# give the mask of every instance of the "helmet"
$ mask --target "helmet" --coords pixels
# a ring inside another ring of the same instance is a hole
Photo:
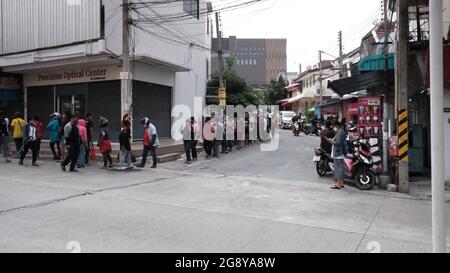
[[[150,123],[150,122],[149,118],[145,117],[146,118],[141,119],[141,121],[140,121],[143,126],[148,127]]]

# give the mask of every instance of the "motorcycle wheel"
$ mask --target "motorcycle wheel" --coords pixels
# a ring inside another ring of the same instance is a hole
[[[306,135],[310,135],[310,133],[311,133],[309,129],[304,129],[304,134]]]
[[[361,168],[357,173],[355,179],[355,183],[358,189],[363,190],[372,190],[376,183],[376,177],[374,173],[370,171],[363,168]]]
[[[322,177],[326,176],[327,174],[327,170],[324,168],[327,168],[321,165],[323,165],[322,163],[324,162],[320,161],[316,163],[316,170],[319,176]]]

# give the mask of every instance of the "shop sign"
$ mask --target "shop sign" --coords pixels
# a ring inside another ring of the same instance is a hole
[[[20,90],[21,88],[20,84],[18,79],[10,77],[3,77],[1,78],[0,79],[0,89],[9,90]]]
[[[118,79],[118,76],[120,72],[120,68],[116,66],[107,66],[99,68],[83,68],[63,71],[45,72],[34,74],[28,74],[24,76],[24,85],[28,86],[49,85],[66,84],[99,81],[114,80]]]
[[[359,104],[357,103],[350,103],[348,109],[348,114],[351,115],[358,115],[359,113]]]

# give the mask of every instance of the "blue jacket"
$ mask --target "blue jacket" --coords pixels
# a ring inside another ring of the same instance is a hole
[[[56,119],[54,119],[48,124],[47,129],[49,130],[50,136],[50,141],[52,142],[59,141],[60,137],[59,135],[60,129],[60,125],[58,120]]]

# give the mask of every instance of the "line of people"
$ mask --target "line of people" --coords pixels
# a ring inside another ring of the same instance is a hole
[[[180,129],[181,134],[182,132],[184,143],[184,148],[186,156],[186,164],[192,164],[192,161],[198,161],[198,153],[197,148],[199,140],[203,139],[203,147],[206,154],[206,159],[219,158],[220,150],[222,154],[227,154],[232,151],[235,146],[237,150],[249,147],[249,145],[256,141],[264,142],[263,141],[260,135],[260,124],[265,124],[263,129],[270,133],[271,129],[271,121],[268,117],[265,121],[263,116],[257,115],[257,122],[250,122],[250,115],[247,113],[244,118],[238,119],[236,114],[234,118],[228,117],[224,118],[222,122],[215,120],[214,115],[205,119],[203,128],[203,132],[194,117],[186,120],[184,125]],[[238,124],[244,124],[245,128],[243,136],[238,135]],[[256,130],[256,140],[252,140],[250,133]],[[233,137],[230,139],[228,132],[233,132]]]
[[[32,165],[37,167],[43,135],[47,129],[50,149],[53,155],[53,160],[61,163],[61,169],[65,172],[68,165],[71,173],[88,166],[92,153],[95,158],[95,151],[93,138],[94,130],[93,116],[89,113],[81,117],[73,116],[69,113],[54,113],[50,115],[51,120],[46,127],[42,124],[39,116],[35,116],[25,121],[20,113],[16,113],[10,125],[6,112],[0,112],[0,142],[3,148],[3,155],[6,162],[10,162],[8,148],[11,131],[16,147],[16,156],[19,160],[19,164],[23,166],[23,161],[31,149],[32,155]],[[231,152],[234,148],[239,149],[248,147],[253,141],[263,141],[260,136],[260,124],[265,124],[263,130],[271,133],[271,119],[257,115],[257,122],[251,119],[248,113],[244,117],[238,119],[237,115],[225,118],[223,122],[217,121],[214,117],[204,119],[203,131],[194,117],[187,120],[180,130],[183,136],[187,165],[198,160],[198,153],[197,148],[199,140],[203,140],[203,145],[206,155],[206,159],[219,158],[220,148],[223,155]],[[131,141],[131,118],[126,114],[121,121],[121,130],[118,137],[120,148],[118,159],[120,163],[119,170],[127,170],[135,167],[142,168],[146,166],[149,153],[152,157],[152,168],[156,168],[158,160],[157,155],[157,150],[159,146],[159,140],[156,126],[146,117],[141,120],[141,124],[144,128],[142,161],[134,167],[132,163],[136,161],[132,152]],[[99,137],[97,143],[97,147],[103,157],[103,168],[113,168],[111,135],[108,128],[109,120],[104,117],[99,117]],[[243,124],[245,129],[242,135],[238,135],[238,124]],[[253,132],[258,132],[255,140],[249,135]],[[228,132],[233,132],[233,137],[229,138]]]

